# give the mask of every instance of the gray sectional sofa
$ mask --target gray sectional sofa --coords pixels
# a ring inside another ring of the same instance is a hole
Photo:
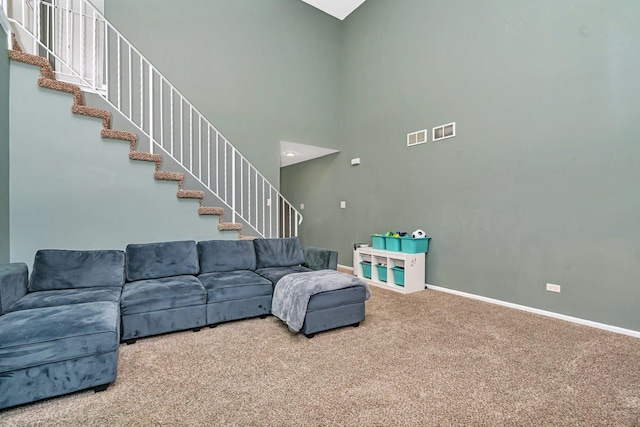
[[[270,314],[273,288],[279,279],[288,273],[337,268],[337,252],[316,248],[302,248],[298,238],[258,239],[251,241],[184,241],[128,245],[126,251],[110,250],[87,251],[41,250],[36,253],[30,278],[25,263],[17,263],[0,266],[0,409],[89,388],[104,390],[116,379],[118,350],[120,342],[133,343],[138,338],[189,329],[197,330],[224,322],[254,317],[265,317]],[[356,289],[344,289],[314,296],[309,303],[309,324],[303,332],[324,330],[364,321],[364,291]],[[335,317],[336,302],[342,300],[357,308],[340,322]]]

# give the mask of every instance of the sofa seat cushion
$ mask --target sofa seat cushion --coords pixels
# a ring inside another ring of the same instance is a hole
[[[200,266],[200,273],[207,273],[223,271],[250,270],[255,270],[256,266],[256,256],[253,242],[245,240],[212,240],[207,241],[198,242],[197,246]]]
[[[206,273],[199,275],[198,278],[207,290],[207,303],[244,299],[272,294],[272,283],[267,279],[251,271],[243,270],[238,271]]]
[[[311,297],[307,306],[307,312],[311,312],[333,308],[351,304],[360,303],[366,301],[366,288],[363,286],[354,286],[352,287],[329,291],[316,294]]]
[[[292,238],[264,239],[257,239],[253,240],[256,256],[257,268],[282,267],[299,265],[305,263],[304,253],[299,238],[294,237]]]
[[[2,373],[46,364],[115,351],[119,344],[119,328],[120,320],[118,303],[112,302],[87,303],[16,311],[0,316],[0,378]]]
[[[143,280],[127,283],[124,287],[121,300],[122,315],[136,314],[199,305],[204,305],[206,302],[206,292],[204,287],[198,279],[194,276],[186,275],[155,279]]]
[[[278,267],[261,268],[256,270],[256,273],[268,279],[275,285],[280,279],[286,275],[293,273],[308,272],[313,270],[306,267],[301,266],[297,265],[298,266]]]
[[[30,292],[63,289],[95,287],[123,286],[124,280],[125,252],[116,250],[38,250],[35,256],[32,272],[28,288]]]
[[[200,269],[199,265],[197,249],[195,241],[173,241],[168,242],[141,244],[131,244],[126,247],[127,264],[126,269],[127,280],[131,282],[142,280],[187,275],[197,275]]]
[[[33,292],[26,295],[13,305],[9,311],[23,310],[83,303],[103,301],[119,302],[122,288],[118,287],[94,287],[92,288],[84,288]]]

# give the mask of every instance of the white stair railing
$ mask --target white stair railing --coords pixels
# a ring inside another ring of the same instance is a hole
[[[125,116],[141,134],[150,139],[149,152],[162,152],[182,165],[190,175],[231,210],[231,222],[243,221],[261,237],[285,237],[298,235],[298,227],[303,217],[282,195],[154,66],[87,0],[0,0],[3,10],[20,34],[31,37],[31,46],[24,46],[26,51],[45,57],[51,62],[58,78],[79,85],[85,90],[97,93],[109,104]]]

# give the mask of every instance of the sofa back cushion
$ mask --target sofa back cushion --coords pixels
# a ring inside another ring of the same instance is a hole
[[[195,241],[175,241],[171,242],[166,242],[142,244],[129,244],[126,249],[127,260],[126,273],[128,281],[133,281],[159,278],[183,275],[196,275],[199,271],[198,255]]]
[[[299,265],[305,262],[304,254],[298,236],[291,238],[269,239],[257,239],[253,240],[256,254],[257,264],[257,268],[280,267]]]
[[[200,265],[200,273],[205,273],[220,272],[242,270],[256,270],[256,256],[253,242],[244,240],[211,240],[207,241],[198,242],[197,246],[198,250]]]
[[[13,264],[0,265],[0,316],[8,312],[13,305],[27,294],[28,278],[28,266],[24,263],[11,263]]]
[[[52,290],[94,287],[124,286],[125,255],[123,251],[115,250],[37,250],[28,287],[30,292]]]

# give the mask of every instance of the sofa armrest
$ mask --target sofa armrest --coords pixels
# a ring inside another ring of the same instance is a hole
[[[10,308],[14,304],[27,293],[28,275],[28,266],[24,263],[10,263],[12,264],[0,265],[0,315],[5,314]]]
[[[314,270],[328,269],[337,270],[337,266],[338,252],[336,251],[314,247],[304,247],[303,250],[305,258],[305,266]]]

